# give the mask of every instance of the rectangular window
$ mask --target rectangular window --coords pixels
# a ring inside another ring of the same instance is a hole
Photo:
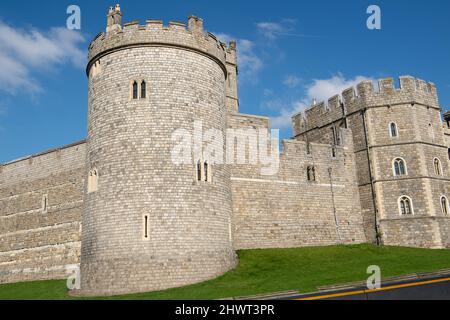
[[[47,213],[48,211],[48,195],[46,194],[44,195],[43,195],[42,199],[41,208],[43,213]]]
[[[143,235],[143,240],[149,240],[149,216],[150,215],[146,214],[144,215],[143,216],[143,231],[142,229]]]

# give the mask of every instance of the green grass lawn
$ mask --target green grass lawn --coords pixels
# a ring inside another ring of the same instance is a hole
[[[441,269],[450,268],[450,250],[436,250],[393,247],[378,247],[370,245],[357,245],[291,249],[250,250],[239,251],[240,265],[234,270],[217,279],[190,286],[158,292],[120,296],[107,299],[212,299],[259,294],[290,290],[297,290],[303,293],[315,291],[318,286],[330,285],[363,280],[367,279],[366,269],[370,265],[378,265],[381,269],[383,278],[419,272],[429,272]],[[0,285],[0,299],[74,299],[68,296],[65,281],[56,280]]]

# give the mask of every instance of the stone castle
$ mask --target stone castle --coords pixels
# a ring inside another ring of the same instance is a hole
[[[172,133],[180,128],[192,128],[193,121],[200,120],[204,126],[224,132],[234,128],[238,140],[247,128],[269,129],[269,118],[239,113],[238,108],[236,43],[222,44],[213,34],[205,32],[202,19],[190,16],[188,24],[148,20],[145,25],[133,22],[122,25],[121,7],[117,6],[108,12],[106,33],[100,33],[90,45],[87,72],[89,80],[88,131],[87,140],[0,165],[0,283],[65,278],[68,267],[80,265],[81,289],[74,293],[85,295],[106,295],[159,290],[191,284],[214,278],[234,268],[238,262],[236,251],[241,249],[298,247],[365,243],[432,248],[450,248],[450,114],[445,114],[443,123],[435,85],[409,77],[401,77],[398,89],[392,79],[381,80],[377,89],[370,80],[348,90],[293,117],[294,138],[283,141],[278,172],[272,175],[262,175],[260,163],[214,164],[199,156],[191,165],[175,164],[171,159],[173,144]]]

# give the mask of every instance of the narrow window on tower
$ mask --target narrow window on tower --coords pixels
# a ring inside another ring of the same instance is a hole
[[[209,181],[208,176],[209,178],[209,167],[208,162],[205,161],[204,164],[204,178],[205,182],[208,182]]]
[[[47,213],[48,211],[48,196],[46,193],[44,196],[43,194],[42,201],[42,211],[43,213]]]
[[[138,84],[135,80],[132,85],[132,99],[134,100],[138,99]]]
[[[443,175],[442,174],[442,168],[440,160],[438,158],[434,158],[434,166],[435,174],[439,176]]]
[[[146,82],[143,80],[141,83],[141,99],[145,99],[146,97]]]
[[[308,166],[307,169],[307,180],[311,182],[317,181],[316,180],[315,171],[315,167],[313,166]]]
[[[396,123],[390,123],[389,128],[391,138],[395,138],[398,137],[398,128]]]
[[[203,161],[199,160],[196,165],[196,180],[199,182],[212,182],[212,167],[207,161]]]
[[[442,196],[441,199],[441,206],[443,215],[448,215],[449,213],[449,206],[448,199],[444,196]]]
[[[143,215],[143,231],[142,229],[143,235],[143,239],[145,240],[149,240],[149,216],[150,215],[147,214]]]
[[[197,181],[202,181],[202,164],[200,160],[198,160],[196,168],[196,171]]]

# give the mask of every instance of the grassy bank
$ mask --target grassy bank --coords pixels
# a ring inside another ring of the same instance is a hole
[[[114,297],[113,299],[214,299],[290,290],[298,290],[303,293],[315,291],[318,286],[336,284],[364,280],[369,276],[365,273],[369,265],[377,265],[381,267],[383,277],[389,277],[418,272],[428,272],[446,268],[450,268],[450,250],[436,250],[390,247],[378,247],[370,245],[356,245],[354,246],[339,246],[291,249],[245,250],[239,252],[240,264],[236,269],[217,279],[186,287],[157,292]],[[72,299],[68,296],[64,280],[34,282],[0,285],[0,299]]]

